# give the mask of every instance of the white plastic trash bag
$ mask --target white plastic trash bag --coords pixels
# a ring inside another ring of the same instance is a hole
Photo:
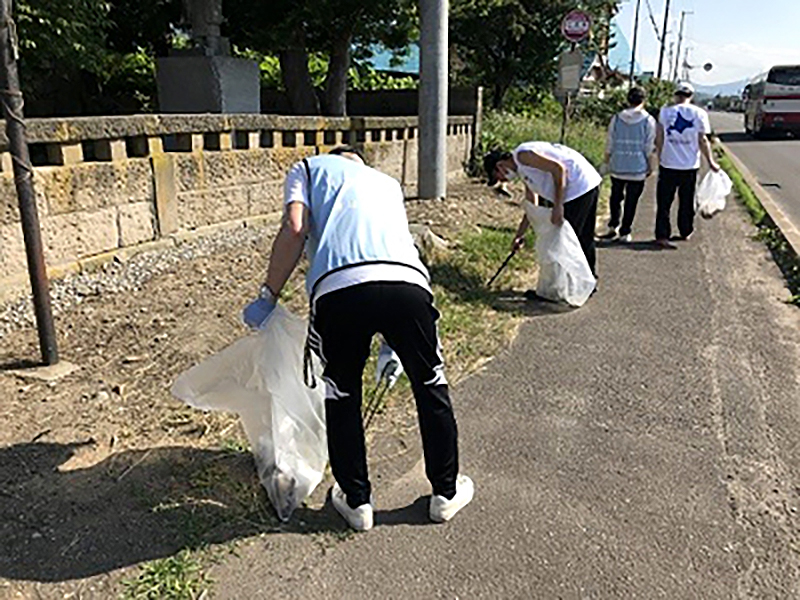
[[[316,388],[308,388],[303,381],[303,359],[307,323],[278,305],[262,330],[241,339],[180,375],[172,387],[172,394],[197,409],[235,412],[240,416],[254,455],[259,478],[280,519],[287,522],[293,512],[321,481],[327,461],[327,448],[324,407],[324,387],[319,379],[322,371],[314,357],[312,361],[318,381]]]
[[[726,173],[720,170],[716,172],[709,170],[698,187],[695,198],[695,210],[703,217],[707,219],[711,218],[717,213],[725,209],[726,202],[726,196],[732,191],[732,182]]]
[[[573,306],[580,307],[586,302],[596,286],[596,280],[592,273],[587,260],[572,226],[566,221],[558,228],[551,223],[552,209],[535,205],[525,200],[523,207],[535,232],[535,248],[539,265],[539,277],[536,290],[537,295],[555,301],[564,301]]]

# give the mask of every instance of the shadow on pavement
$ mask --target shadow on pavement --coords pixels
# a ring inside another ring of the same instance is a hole
[[[627,243],[623,243],[618,241],[612,241],[604,240],[596,242],[596,248],[601,249],[626,250],[633,251],[649,251],[656,252],[676,250],[677,246],[672,243],[665,247],[659,246],[653,240],[647,241],[636,241]]]
[[[421,497],[414,501],[411,505],[391,510],[379,510],[375,512],[375,526],[381,526],[408,525],[420,525],[431,526],[431,522],[428,516],[428,511],[430,495]]]
[[[92,441],[72,443],[24,443],[0,449],[0,577],[19,580],[60,581],[86,577],[130,565],[175,554],[181,550],[266,533],[346,532],[346,525],[328,502],[318,510],[299,508],[286,525],[278,521],[257,478],[251,454],[184,447],[164,447],[120,452],[84,468],[69,464],[85,462],[97,445]]]

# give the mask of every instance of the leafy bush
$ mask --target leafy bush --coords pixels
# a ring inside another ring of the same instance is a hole
[[[605,91],[602,98],[598,96],[583,97],[578,100],[575,109],[578,118],[591,120],[601,125],[607,125],[614,114],[627,107],[627,88],[620,87]],[[656,118],[661,107],[671,103],[674,92],[674,83],[652,79],[642,86],[647,94],[646,109]]]
[[[496,149],[509,150],[526,141],[541,141],[558,142],[560,138],[562,113],[560,105],[551,97],[547,97],[537,107],[531,107],[527,114],[489,111],[484,116],[482,127],[481,149],[483,153]],[[588,118],[571,119],[568,125],[565,144],[581,153],[597,167],[603,162],[605,141],[605,127]]]

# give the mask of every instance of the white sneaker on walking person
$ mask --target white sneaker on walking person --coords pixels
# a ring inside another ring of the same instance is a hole
[[[632,241],[632,236],[631,234],[627,234],[619,237],[619,241],[623,243],[631,243]]]
[[[334,506],[339,513],[355,531],[369,531],[373,526],[373,507],[371,503],[363,504],[356,508],[351,508],[347,502],[345,493],[340,487],[338,483],[334,483],[331,493],[331,499]]]
[[[456,494],[451,500],[439,495],[432,495],[429,507],[429,516],[432,521],[439,523],[448,521],[454,517],[456,513],[468,504],[472,499],[474,495],[474,482],[467,476],[458,474],[456,484]]]
[[[606,229],[601,235],[597,236],[602,239],[609,240],[616,238],[618,234],[618,228],[609,226],[608,225]]]

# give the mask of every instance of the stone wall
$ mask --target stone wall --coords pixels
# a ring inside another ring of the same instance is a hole
[[[283,177],[290,165],[305,156],[321,153],[340,143],[350,143],[361,147],[372,165],[399,180],[409,196],[415,195],[417,172],[417,119],[409,117],[324,119],[262,115],[161,115],[111,118],[35,119],[28,121],[27,132],[35,162],[34,184],[48,271],[51,277],[95,267],[123,253],[133,253],[161,242],[169,243],[196,229],[277,218],[281,210]],[[17,200],[6,139],[0,138],[0,297],[15,296],[27,287],[27,269]],[[474,117],[451,117],[448,128],[448,175],[460,177],[473,145]]]

